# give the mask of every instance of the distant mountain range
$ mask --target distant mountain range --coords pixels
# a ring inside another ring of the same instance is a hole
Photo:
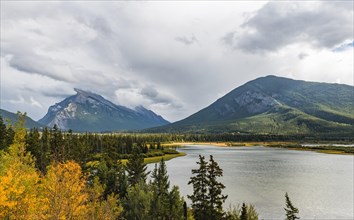
[[[270,134],[315,134],[319,133],[344,134],[354,134],[354,87],[346,85],[323,83],[309,82],[273,76],[268,76],[253,80],[235,89],[207,107],[192,115],[180,121],[171,124],[156,128],[148,129],[149,132],[182,132],[205,133],[217,133],[228,132],[247,133]]]
[[[10,120],[10,121],[12,124],[16,122],[18,118],[16,113],[14,113],[1,109],[0,110],[0,115],[3,119],[4,123],[7,124],[6,119]],[[25,126],[28,128],[38,128],[45,127],[32,119],[30,117],[26,116],[26,121]]]
[[[134,109],[131,109],[124,106],[114,104],[97,94],[79,89],[75,89],[77,94],[69,97],[58,103],[50,107],[47,114],[43,118],[38,121],[41,124],[47,125],[49,127],[53,127],[55,123],[60,129],[66,130],[71,129],[74,131],[82,131],[95,132],[110,131],[133,130],[149,128],[168,124],[169,122],[164,119],[160,116],[142,106],[139,106]]]
[[[171,124],[160,116],[142,106],[131,109],[124,106],[114,104],[99,95],[78,89],[74,89],[77,93],[50,107],[47,114],[37,122],[27,117],[26,126],[30,128],[46,126],[51,127],[55,124],[61,129],[66,130],[94,132],[132,130],[143,130],[147,132],[192,133],[222,133],[226,132],[250,134],[329,134],[333,135],[354,134],[354,87],[340,84],[309,82],[273,76],[268,76],[253,80],[233,90],[207,107],[192,115],[180,121]],[[16,121],[16,114],[1,110],[1,116]]]

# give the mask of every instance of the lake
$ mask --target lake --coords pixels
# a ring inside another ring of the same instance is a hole
[[[254,147],[219,147],[204,145],[191,145],[178,149],[187,155],[166,162],[171,184],[178,185],[183,196],[192,193],[192,187],[187,184],[191,175],[191,169],[197,168],[198,154],[204,155],[209,161],[209,155],[213,155],[218,164],[224,171],[224,177],[220,178],[227,188],[222,192],[228,195],[225,206],[239,204],[243,202],[254,204],[260,219],[284,219],[285,193],[287,191],[295,207],[299,208],[301,219],[354,219],[353,207],[354,201],[353,194],[354,180],[354,155],[343,155],[325,154],[307,151],[301,151],[273,148],[268,148],[260,146]],[[150,163],[149,170],[153,169],[154,165]]]

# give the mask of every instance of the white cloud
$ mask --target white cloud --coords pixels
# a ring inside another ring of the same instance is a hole
[[[277,51],[285,46],[302,42],[317,48],[333,48],[341,44],[347,40],[353,41],[353,1],[341,1],[331,2],[327,1],[289,2],[279,2],[273,1],[268,3],[247,20],[242,26],[242,32],[239,34],[229,33],[224,37],[225,43],[237,48],[241,49],[246,52],[258,52]]]
[[[142,105],[155,111],[171,121],[179,120],[205,107],[227,92],[256,77],[272,74],[316,81],[335,82],[339,79],[342,83],[353,84],[353,58],[352,47],[339,52],[331,50],[349,41],[342,42],[353,30],[352,23],[353,13],[348,5],[325,3],[306,3],[287,4],[275,2],[268,3],[263,1],[243,2],[118,2],[113,1],[95,2],[1,2],[1,107],[11,111],[27,111],[29,116],[38,119],[44,116],[49,106],[74,93],[73,88],[79,88],[98,93],[118,104],[131,106]],[[303,16],[318,15],[315,19],[305,22]],[[17,103],[9,100],[22,101]],[[258,48],[264,52],[259,53]]]
[[[25,102],[24,98],[20,95],[16,96],[19,98],[14,100],[9,100],[10,103],[15,104],[24,104]]]
[[[36,100],[35,100],[31,95],[30,100],[31,105],[39,108],[43,108],[43,106]]]

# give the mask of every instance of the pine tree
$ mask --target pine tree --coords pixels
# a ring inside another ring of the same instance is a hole
[[[286,202],[286,208],[283,209],[286,211],[286,219],[289,220],[293,220],[300,219],[297,215],[299,212],[299,210],[295,207],[293,205],[287,193],[285,194]]]
[[[151,184],[153,189],[153,201],[151,204],[151,216],[154,218],[160,218],[164,219],[168,213],[168,202],[169,192],[168,192],[170,184],[169,179],[168,181],[167,169],[166,165],[163,159],[159,162],[159,166],[158,167],[155,163],[155,168],[152,173],[152,180]]]
[[[148,185],[144,182],[140,181],[142,182],[140,182],[129,187],[128,190],[126,199],[124,199],[123,204],[124,215],[125,219],[134,220],[147,220],[151,219],[150,216],[150,205],[153,201],[152,200],[152,194],[151,190]]]
[[[217,178],[222,176],[223,175],[223,171],[219,166],[214,160],[212,155],[210,155],[210,158],[209,163],[207,167],[208,172],[207,175],[209,186],[208,184],[209,198],[209,208],[208,210],[212,219],[220,219],[223,217],[224,213],[223,208],[223,204],[225,201],[227,197],[226,195],[222,195],[222,190],[226,187],[222,183],[217,180]]]
[[[126,195],[128,187],[128,180],[127,176],[125,172],[124,165],[120,162],[122,161],[118,161],[114,164],[109,166],[107,171],[106,178],[106,188],[104,192],[105,199],[108,195],[109,195],[113,193],[117,195],[119,195],[120,198],[124,198]]]
[[[188,184],[193,184],[193,195],[188,195],[188,198],[192,200],[192,208],[194,216],[196,220],[218,220],[223,218],[225,213],[222,206],[228,196],[223,195],[222,191],[225,187],[222,183],[217,180],[217,178],[222,176],[223,172],[219,165],[214,161],[213,156],[210,156],[209,163],[205,161],[205,158],[199,154],[199,162],[196,163],[199,164],[199,169],[192,170],[192,174],[196,176],[192,176]]]
[[[6,140],[7,132],[6,126],[3,121],[2,117],[0,115],[0,150],[6,149],[7,148],[6,144]]]
[[[239,220],[243,219],[250,220],[258,220],[258,214],[254,206],[255,205],[249,204],[248,205],[243,203],[244,204],[240,207],[239,205],[231,207],[227,210],[226,214],[225,219],[230,220]]]
[[[207,176],[207,163],[205,160],[204,156],[199,155],[199,162],[196,163],[200,166],[199,167],[198,169],[193,169],[191,173],[195,175],[190,178],[190,180],[187,184],[192,184],[193,188],[193,193],[194,194],[186,196],[192,201],[192,208],[194,216],[196,220],[206,220],[210,219],[208,215],[207,214],[209,206],[208,203],[209,203],[207,194],[208,192],[208,188],[209,182]]]
[[[36,158],[35,163],[36,161],[36,166],[38,169],[40,161],[41,160],[39,160],[41,152],[40,143],[40,135],[38,131],[38,129],[34,128],[29,131],[26,140],[26,150],[31,152],[32,155]]]
[[[14,140],[15,132],[13,128],[14,127],[10,125],[10,127],[9,125],[6,132],[5,147],[6,148],[8,148],[12,143],[13,145]]]
[[[248,220],[248,219],[247,216],[248,218],[247,208],[245,204],[245,203],[242,204],[241,213],[240,220]]]
[[[180,194],[178,186],[173,186],[171,191],[169,193],[168,199],[169,198],[168,204],[168,208],[169,212],[168,211],[166,219],[175,220],[186,219],[183,217],[187,216],[184,214],[184,202],[185,204],[183,197],[180,196]]]
[[[159,165],[156,164],[154,169],[152,173],[152,178],[151,185],[153,193],[152,198],[150,213],[150,217],[153,219],[183,219],[183,204],[184,200],[181,197],[177,186],[173,186],[171,191],[169,191],[170,184],[168,175],[167,174],[167,168],[165,163],[162,158]]]
[[[40,155],[38,156],[37,157],[36,163],[39,169],[42,173],[45,173],[46,171],[47,166],[49,166],[50,162],[50,134],[48,128],[45,127],[42,131],[42,134],[40,140],[40,152],[39,150]]]
[[[129,159],[126,165],[126,170],[128,174],[128,181],[130,185],[134,185],[140,182],[141,181],[145,182],[148,174],[149,174],[146,170],[147,168],[145,163],[144,165],[144,159],[142,155],[140,153],[138,148],[134,148],[133,151],[132,157]]]
[[[65,160],[65,155],[64,157],[65,151],[63,136],[56,124],[53,127],[52,131],[51,129],[51,138],[50,142],[51,150],[51,154],[52,156],[54,161],[60,162],[64,162]]]

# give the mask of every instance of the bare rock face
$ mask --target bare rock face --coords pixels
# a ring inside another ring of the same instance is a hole
[[[257,113],[261,113],[269,110],[275,106],[280,105],[281,105],[277,100],[272,97],[260,92],[251,91],[247,91],[234,98],[234,100],[240,107],[245,108],[248,112],[253,114]]]
[[[59,128],[64,129],[68,129],[68,125],[67,123],[69,119],[75,119],[75,115],[77,108],[77,104],[75,103],[70,102],[67,107],[63,108],[60,105],[57,107],[54,106],[54,108],[50,110],[55,114],[55,116],[52,121],[48,124],[49,127],[53,127],[56,124]]]

